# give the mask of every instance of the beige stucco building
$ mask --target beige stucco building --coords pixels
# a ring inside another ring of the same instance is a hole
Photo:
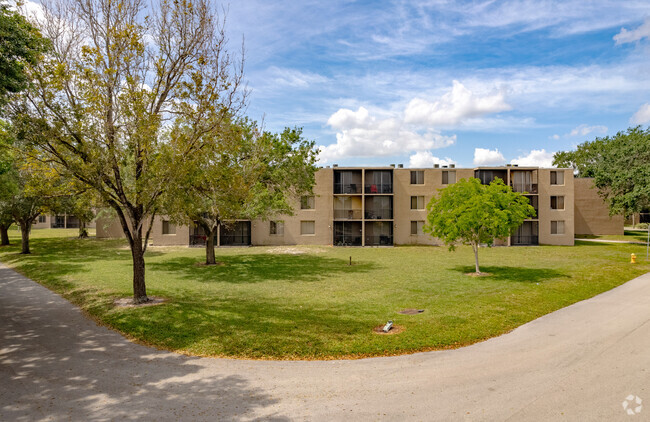
[[[335,165],[317,170],[313,196],[294,199],[294,216],[278,216],[271,220],[238,221],[219,231],[215,244],[219,246],[242,245],[322,245],[347,246],[436,245],[439,241],[421,231],[426,217],[426,205],[439,190],[464,178],[475,177],[488,184],[495,178],[500,178],[517,192],[525,193],[538,214],[535,218],[525,221],[515,234],[499,244],[512,245],[574,245],[574,234],[600,234],[599,231],[623,233],[622,219],[609,219],[606,205],[590,188],[590,181],[573,178],[573,169],[553,169],[511,166],[467,168],[443,167],[406,169],[400,165],[385,167],[339,167]],[[206,241],[199,227],[175,226],[163,217],[156,217],[150,240],[153,245],[201,245]],[[114,221],[98,221],[97,237],[123,237],[120,226]]]

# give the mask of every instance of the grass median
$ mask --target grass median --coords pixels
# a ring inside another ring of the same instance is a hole
[[[200,248],[150,248],[146,257],[148,294],[168,299],[163,305],[136,308],[115,307],[114,299],[131,296],[131,255],[124,240],[74,239],[75,230],[47,229],[33,231],[32,255],[19,255],[19,237],[13,236],[13,246],[0,248],[0,261],[66,297],[98,321],[117,330],[136,341],[164,349],[195,355],[266,359],[328,359],[391,355],[463,346],[507,332],[535,318],[610,289],[650,270],[650,266],[642,257],[636,265],[629,264],[630,252],[645,257],[645,249],[639,245],[577,242],[575,247],[543,246],[480,249],[481,270],[492,274],[487,277],[469,277],[464,274],[473,271],[473,256],[470,247],[461,247],[455,253],[440,247],[348,248],[292,246],[288,247],[217,248],[217,258],[223,265],[203,267],[204,250]],[[397,335],[376,335],[372,329],[391,320],[402,329]],[[412,308],[425,310],[418,315],[402,315],[397,311]]]

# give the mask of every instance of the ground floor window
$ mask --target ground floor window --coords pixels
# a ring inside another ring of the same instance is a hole
[[[270,221],[270,235],[275,235],[282,236],[284,233],[284,222],[282,221]]]
[[[162,234],[165,235],[175,235],[176,233],[176,226],[169,221],[167,220],[163,220],[162,225]]]
[[[564,234],[564,221],[551,221],[551,234]]]
[[[423,231],[424,221],[411,221],[411,235],[422,235]]]

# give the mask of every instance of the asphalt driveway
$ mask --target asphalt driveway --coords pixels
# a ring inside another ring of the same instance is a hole
[[[535,320],[506,335],[457,350],[421,353],[406,356],[347,361],[249,361],[187,357],[133,344],[120,335],[85,318],[78,309],[54,293],[0,264],[0,421],[67,420],[207,420],[329,420],[650,420],[650,273],[610,291]],[[627,407],[640,413],[629,417],[621,404],[629,394],[646,401],[641,408],[633,398]]]

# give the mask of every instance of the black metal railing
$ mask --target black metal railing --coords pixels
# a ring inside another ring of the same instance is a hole
[[[358,236],[350,235],[334,235],[334,246],[362,246],[362,237],[357,235]]]
[[[393,245],[393,236],[385,235],[372,236],[368,235],[369,236],[365,236],[365,246],[388,246]]]
[[[518,236],[516,235],[511,237],[511,245],[539,245],[538,236]]]
[[[227,235],[221,235],[219,240],[220,246],[248,246],[251,244],[251,240],[250,235],[231,235],[225,234]]]
[[[388,194],[393,193],[393,187],[392,183],[385,183],[383,184],[366,184],[365,187],[365,193],[368,194]]]
[[[189,245],[192,246],[204,246],[206,245],[207,237],[206,235],[201,235],[191,234],[190,237]]]
[[[362,217],[362,210],[360,209],[349,209],[343,210],[339,209],[335,209],[334,212],[334,219],[339,219],[360,220]]]
[[[525,192],[532,194],[537,194],[538,192],[538,186],[537,184],[527,183],[511,183],[511,187],[514,192],[524,193]]]
[[[343,183],[334,183],[334,194],[358,194],[362,193],[362,184],[351,183],[341,184]]]
[[[365,212],[365,218],[368,219],[389,219],[387,220],[393,219],[393,211],[390,209],[380,209],[376,210],[372,209],[366,209]]]

